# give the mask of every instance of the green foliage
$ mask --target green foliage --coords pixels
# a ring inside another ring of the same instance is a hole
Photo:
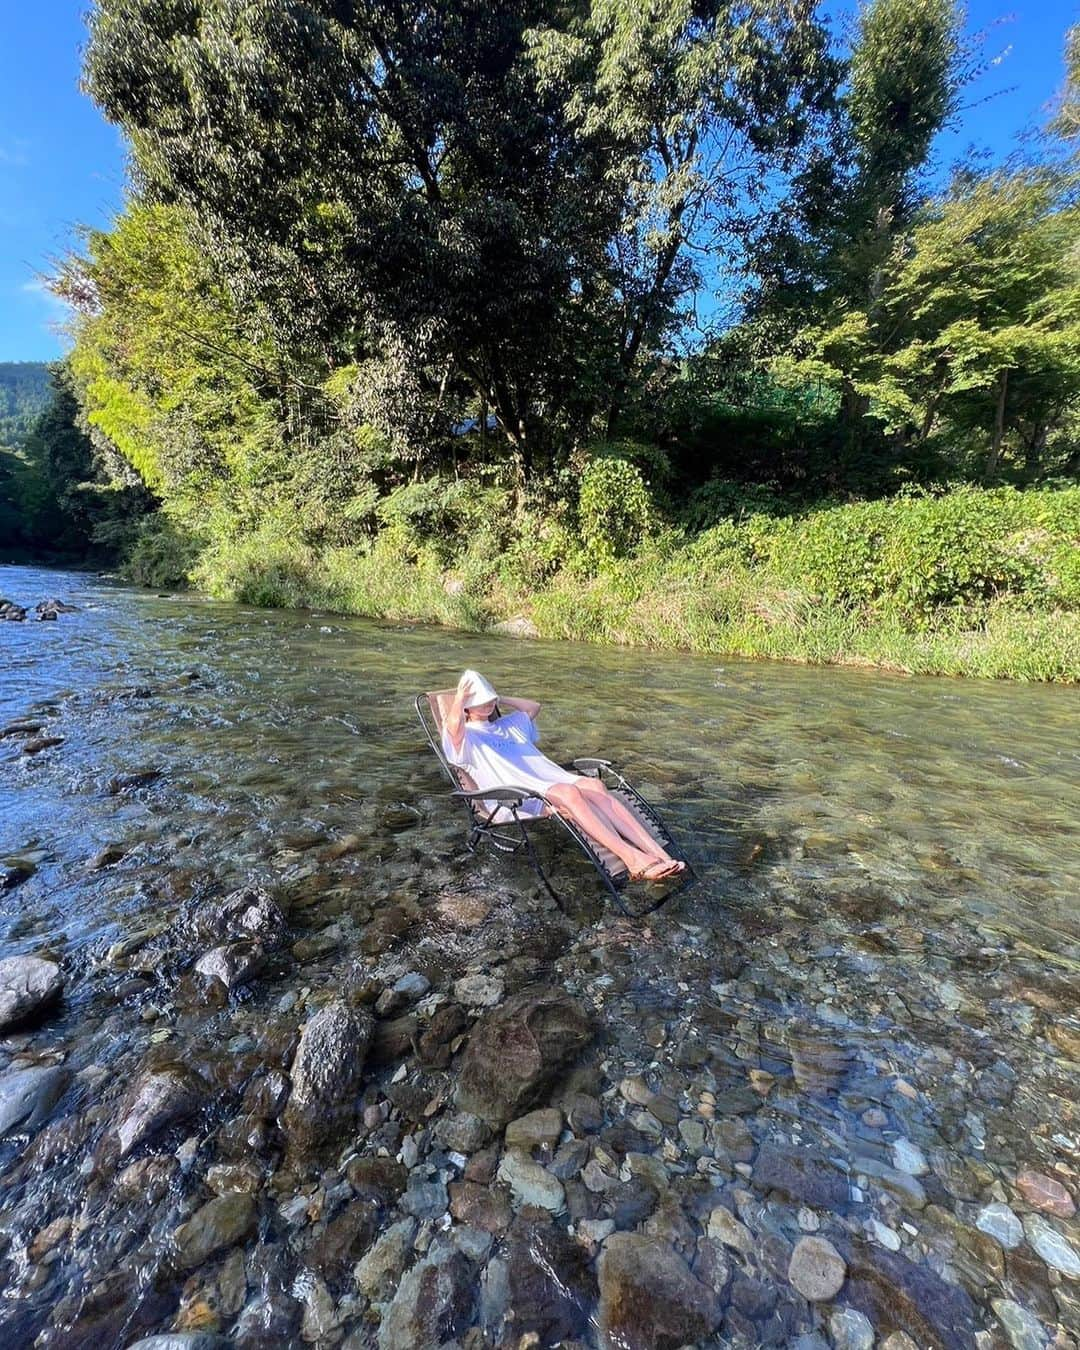
[[[579,515],[581,535],[587,550],[599,564],[627,556],[644,538],[650,526],[652,510],[648,489],[637,464],[611,455],[590,460],[582,475],[579,500]]]

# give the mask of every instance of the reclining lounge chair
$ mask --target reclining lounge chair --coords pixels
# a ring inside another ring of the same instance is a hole
[[[414,705],[430,745],[467,814],[469,826],[467,849],[473,853],[483,842],[502,852],[524,851],[534,870],[556,903],[562,903],[542,867],[526,828],[551,824],[566,831],[589,859],[621,913],[631,915],[620,893],[629,880],[627,868],[617,856],[588,837],[578,826],[558,813],[546,798],[540,797],[550,809],[549,816],[523,818],[518,811],[524,800],[536,800],[539,796],[532,790],[510,786],[480,791],[465,770],[448,762],[442,747],[443,719],[454,697],[454,689],[418,694]],[[652,838],[673,857],[685,861],[658,813],[607,759],[583,758],[573,760],[573,769],[581,775],[600,778],[608,788],[632,812]],[[694,876],[688,861],[684,872],[669,880],[654,884],[667,886],[663,895],[651,906],[634,908],[633,918],[651,911]]]

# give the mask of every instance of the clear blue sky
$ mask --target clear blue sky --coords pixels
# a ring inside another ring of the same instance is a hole
[[[118,134],[78,90],[80,52],[85,36],[82,15],[88,0],[43,0],[7,6],[0,55],[0,360],[51,359],[63,352],[66,342],[54,329],[62,314],[36,278],[71,244],[77,224],[105,225],[121,205],[124,179],[124,149]],[[973,143],[1001,156],[1009,151],[1014,135],[1042,120],[1044,106],[1063,82],[1063,31],[1080,16],[1074,0],[1021,0],[1012,11],[991,0],[971,0],[968,27],[970,32],[992,27],[983,51],[988,59],[1003,56],[967,93],[967,101],[986,100],[965,113],[963,129],[943,135],[937,156],[942,167]],[[852,5],[840,0],[830,7],[837,13],[851,12]]]

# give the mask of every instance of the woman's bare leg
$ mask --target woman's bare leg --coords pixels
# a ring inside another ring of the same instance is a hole
[[[579,790],[586,794],[594,808],[604,813],[610,824],[634,846],[653,855],[660,861],[674,861],[648,832],[630,810],[597,779],[585,779],[584,783],[579,785]]]
[[[593,840],[616,855],[631,873],[644,872],[661,860],[657,858],[655,848],[641,849],[627,841],[594,806],[587,794],[571,783],[559,783],[548,789],[547,798],[559,811],[583,830]]]

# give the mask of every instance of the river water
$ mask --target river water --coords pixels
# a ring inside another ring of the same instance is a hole
[[[0,1095],[27,1068],[59,1068],[37,1110],[0,1140],[0,1345],[123,1347],[173,1329],[201,1345],[724,1346],[1076,1345],[1080,1327],[1080,1248],[1073,1212],[1080,1174],[1080,790],[1077,694],[1069,689],[941,680],[497,638],[139,592],[84,574],[0,567],[0,593],[27,605],[52,595],[78,607],[55,622],[0,625],[0,757],[0,955],[50,957],[64,972],[63,1002],[0,1039]],[[450,799],[412,709],[416,692],[450,685],[464,666],[478,667],[503,691],[537,697],[546,753],[611,757],[663,811],[698,878],[644,919],[620,917],[580,861],[550,840],[541,848],[563,902],[558,909],[518,858],[465,854],[463,811]],[[454,1111],[458,1076],[475,1027],[541,984],[585,1012],[590,1031],[526,1103],[562,1113],[528,1120],[521,1176],[498,1160],[503,1126]],[[335,1002],[377,1028],[360,1080],[348,1084],[345,1123],[307,1152],[291,1146],[285,1104],[300,1030]],[[192,970],[207,948],[205,908],[241,886],[261,886],[286,915],[289,932],[231,989]],[[151,1073],[186,1074],[191,1091],[118,1158],[141,1082]],[[841,1285],[822,1294],[802,1267],[836,1261]]]

